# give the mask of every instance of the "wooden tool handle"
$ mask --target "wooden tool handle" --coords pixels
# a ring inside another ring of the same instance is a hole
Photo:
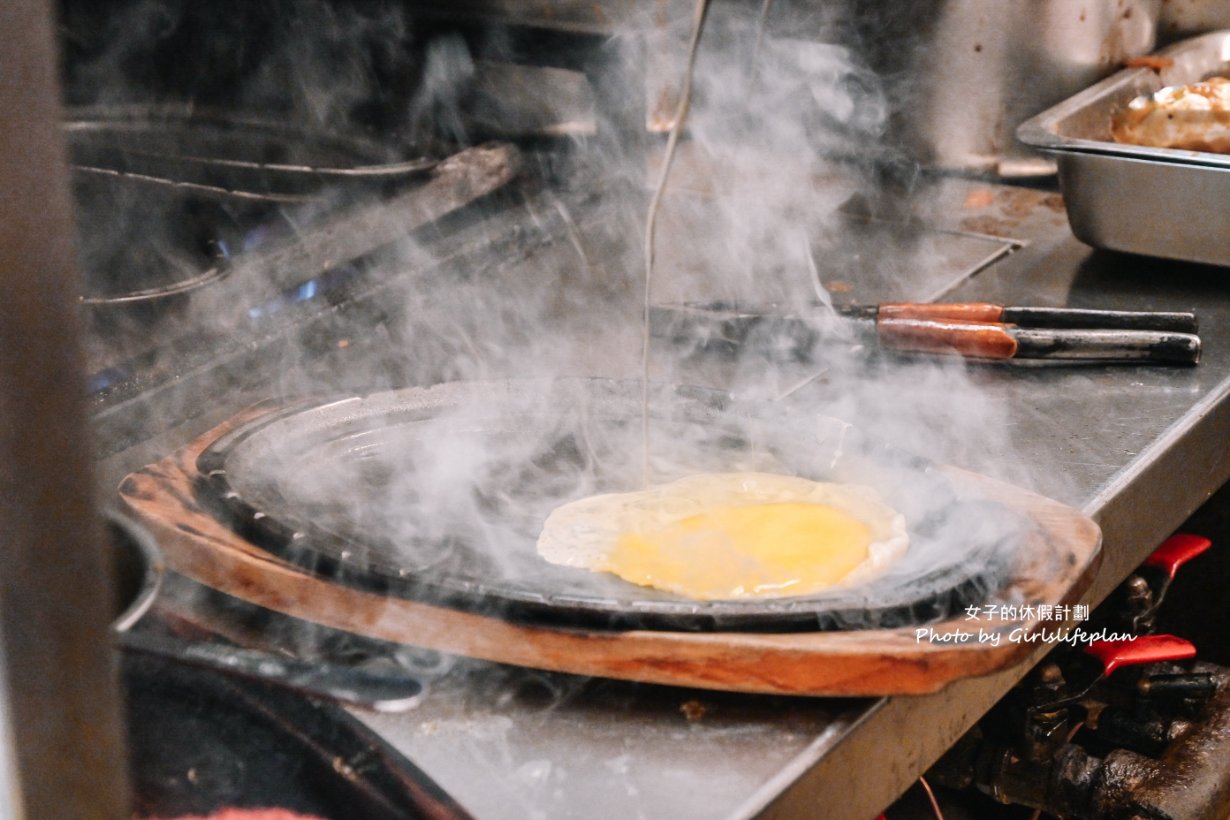
[[[902,351],[957,355],[974,358],[993,359],[1012,359],[1017,352],[1019,344],[1004,325],[988,322],[968,322],[945,320],[909,319],[882,319],[877,322],[877,334],[880,345],[885,348]]]
[[[943,304],[921,303],[888,303],[879,305],[876,315],[879,320],[906,319],[931,320],[948,320],[968,322],[1001,322],[1004,309],[1002,306],[988,303],[957,303]]]

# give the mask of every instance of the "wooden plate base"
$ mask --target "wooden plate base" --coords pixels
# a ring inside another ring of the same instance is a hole
[[[195,492],[197,455],[227,430],[260,414],[257,410],[217,428],[166,459],[127,476],[119,491],[124,505],[155,535],[172,570],[252,604],[334,628],[374,638],[497,662],[570,673],[690,687],[773,694],[859,696],[933,692],[958,678],[987,674],[1021,661],[1036,645],[1019,637],[1058,622],[1037,620],[1037,605],[1072,604],[1089,587],[1100,559],[1101,532],[1095,523],[1074,509],[991,478],[948,467],[944,468],[963,489],[1025,515],[1034,525],[1022,543],[1013,580],[987,603],[1010,602],[1020,610],[1030,606],[1035,616],[1016,620],[968,620],[965,614],[922,628],[931,630],[920,639],[915,628],[789,633],[630,631],[604,631],[511,624],[501,619],[400,598],[387,597],[337,584],[288,563],[242,539],[198,504]],[[997,645],[979,639],[979,632],[1001,634]]]

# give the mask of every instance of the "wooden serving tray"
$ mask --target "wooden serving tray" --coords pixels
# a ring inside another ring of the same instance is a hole
[[[1009,638],[1059,624],[1036,618],[1037,605],[1074,604],[1091,583],[1100,559],[1101,532],[1094,522],[1070,507],[991,478],[950,467],[941,468],[965,490],[1021,513],[1035,525],[1022,541],[1013,580],[986,602],[1033,606],[1034,616],[1023,619],[968,619],[966,613],[928,626],[935,636],[972,635],[966,642],[918,639],[914,628],[780,633],[726,632],[608,631],[515,624],[497,618],[343,586],[291,564],[244,540],[202,507],[196,498],[197,458],[206,447],[226,432],[264,413],[258,409],[218,427],[171,456],[130,475],[120,485],[121,502],[155,535],[170,568],[203,584],[261,607],[352,633],[491,661],[562,672],[689,687],[772,694],[860,696],[934,692],[956,679],[990,673],[1023,660],[1038,644]],[[977,639],[980,631],[1001,634],[998,646]]]

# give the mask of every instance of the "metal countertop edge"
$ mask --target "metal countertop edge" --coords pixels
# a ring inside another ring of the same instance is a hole
[[[818,736],[809,743],[806,749],[794,758],[746,800],[728,815],[729,819],[766,816],[777,816],[770,811],[777,801],[799,785],[822,759],[846,738],[870,720],[887,702],[889,698],[880,698],[872,701],[867,708],[860,710],[852,707],[848,714],[852,719],[831,724]],[[799,816],[808,816],[805,812]]]
[[[1082,510],[1097,521],[1103,532],[1103,563],[1086,598],[1090,604],[1100,603],[1140,562],[1230,478],[1230,390],[1230,377],[1222,381],[1139,455],[1127,469],[1099,490]]]
[[[813,816],[818,806],[824,806],[827,818],[857,820],[875,817],[910,785],[1050,650],[1045,644],[1020,664],[990,675],[958,681],[936,693],[914,697],[902,696],[875,699],[850,722],[819,737],[734,812],[731,817],[796,818]],[[1230,477],[1230,377],[1221,381],[1080,508],[1103,528],[1103,563],[1084,601],[1096,606],[1165,538]],[[891,761],[892,751],[905,749],[906,739],[916,744],[911,758],[927,761],[921,766],[907,760]],[[944,730],[924,737],[910,729],[921,726],[940,727]],[[1200,475],[1199,483],[1179,480],[1175,474]]]

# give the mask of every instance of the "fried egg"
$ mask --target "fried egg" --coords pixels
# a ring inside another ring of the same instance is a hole
[[[818,482],[794,476],[747,472],[693,475],[639,491],[586,497],[556,508],[547,518],[537,543],[538,554],[550,563],[611,573],[629,582],[700,600],[721,600],[809,595],[837,586],[848,586],[871,579],[908,549],[905,518],[886,504],[872,488],[860,485]]]

